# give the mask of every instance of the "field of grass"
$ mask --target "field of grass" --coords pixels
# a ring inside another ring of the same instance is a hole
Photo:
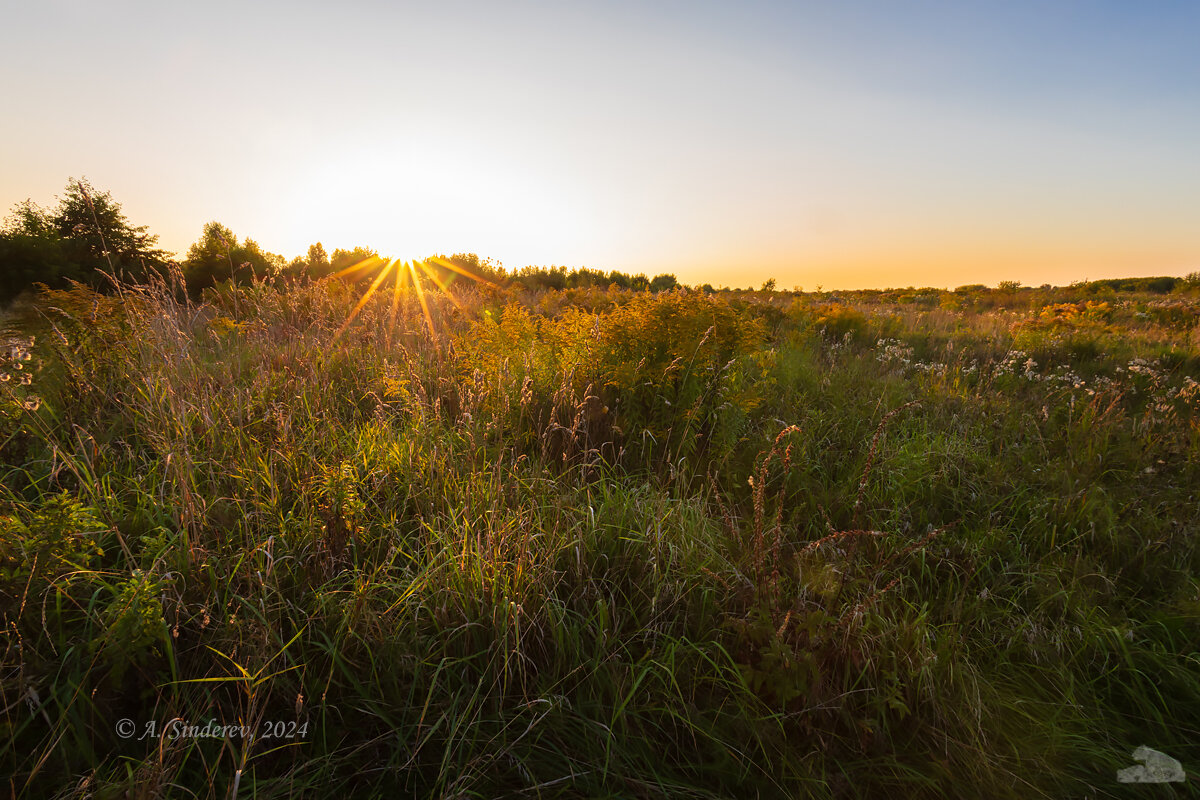
[[[1200,770],[1200,285],[1158,294],[1096,287],[848,293],[548,290],[478,284],[449,295],[432,286],[375,293],[330,281],[221,286],[195,301],[174,284],[47,292],[10,313],[0,372],[0,779],[13,797],[1013,797],[1175,796],[1198,783],[1137,787],[1115,781],[1136,746],[1148,745]]]

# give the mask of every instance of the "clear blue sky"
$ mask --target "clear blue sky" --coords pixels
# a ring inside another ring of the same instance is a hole
[[[74,175],[110,191],[134,223],[149,225],[168,249],[182,253],[212,218],[290,258],[320,239],[328,248],[367,245],[398,257],[471,250],[514,267],[538,263],[678,274],[683,281],[745,286],[776,276],[780,286],[951,285],[1012,279],[1030,283],[1200,271],[1200,2],[1124,2],[524,3],[175,3],[38,1],[7,8],[0,38],[4,123],[0,128],[0,206],[29,197],[47,205]]]

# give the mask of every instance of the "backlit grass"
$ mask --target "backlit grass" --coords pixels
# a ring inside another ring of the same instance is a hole
[[[387,287],[370,297],[336,280],[222,286],[195,301],[177,284],[47,292],[11,320],[0,366],[0,600],[6,632],[0,664],[0,772],[14,797],[530,796],[633,797],[1120,796],[1115,774],[1137,745],[1154,746],[1200,774],[1200,460],[1200,302],[1194,292],[1077,297],[1078,290],[975,290],[926,295],[568,291],[531,292],[519,286]],[[162,735],[169,722],[248,726],[258,735],[203,738]],[[138,735],[122,739],[116,724],[133,720]],[[294,737],[261,736],[281,722]]]

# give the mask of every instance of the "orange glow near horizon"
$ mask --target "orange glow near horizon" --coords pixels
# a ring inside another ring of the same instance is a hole
[[[1029,285],[1200,271],[1200,158],[1200,85],[1194,80],[1200,5],[1036,3],[891,5],[884,3],[740,3],[706,7],[628,2],[504,6],[469,0],[461,7],[349,1],[335,9],[270,2],[239,6],[236,31],[222,14],[198,16],[172,4],[157,4],[153,14],[114,14],[86,4],[15,4],[6,22],[16,34],[0,53],[23,76],[8,92],[0,150],[21,155],[0,171],[0,217],[28,197],[48,206],[70,177],[86,177],[181,259],[213,219],[288,261],[319,241],[328,251],[366,247],[391,256],[474,253],[509,267],[551,266],[676,276],[684,284],[846,288],[1019,282]],[[126,42],[96,59],[95,41]]]

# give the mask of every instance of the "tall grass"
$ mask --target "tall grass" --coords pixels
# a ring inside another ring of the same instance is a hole
[[[455,295],[380,292],[348,322],[360,294],[337,282],[220,286],[196,302],[177,283],[44,293],[6,351],[0,395],[0,596],[6,633],[0,676],[0,769],[13,796],[260,797],[408,794],[423,796],[1116,796],[1115,771],[1144,743],[1200,769],[1200,618],[1196,338],[1170,313],[1140,317],[1148,301],[1030,310],[1018,318],[978,307],[671,293],[593,292],[576,305],[558,295],[478,286]],[[170,723],[285,727],[292,738],[163,736]],[[115,724],[134,721],[137,735],[122,739]]]

